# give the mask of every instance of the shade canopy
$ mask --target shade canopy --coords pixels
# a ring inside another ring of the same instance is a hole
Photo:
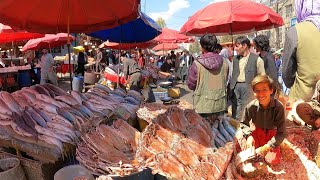
[[[276,27],[282,26],[284,23],[282,17],[276,13],[271,9],[265,5],[248,0],[231,0],[233,1],[228,1],[213,3],[202,9],[198,11],[188,19],[188,20],[181,28],[180,32],[190,35],[202,35],[208,33],[213,33],[217,35],[236,34],[247,33],[247,32],[263,30]]]
[[[178,43],[185,43],[192,42],[194,41],[193,37],[187,36],[183,34],[180,34],[179,31],[178,31],[171,29],[166,28],[162,28],[162,33],[154,39],[156,41],[162,43],[173,43],[171,42]]]
[[[46,34],[45,37],[41,38],[34,39],[30,40],[26,43],[22,49],[22,51],[33,50],[38,50],[44,48],[53,48],[62,46],[66,44],[67,44],[68,40],[67,41],[68,35],[69,34],[63,33],[59,33],[57,34]],[[70,36],[70,40],[73,41],[75,38],[72,36]]]
[[[111,29],[109,29],[93,32],[88,35],[106,41],[108,40],[112,42],[125,43],[136,43],[145,42],[153,39],[161,33],[161,29],[157,24],[155,21],[145,14],[141,12],[139,18],[135,20],[119,26]]]
[[[160,44],[159,44],[153,48],[152,49],[152,50],[157,51],[172,50],[180,48],[176,43],[162,43]]]
[[[6,43],[16,41],[20,41],[32,39],[37,38],[44,37],[44,35],[43,34],[35,33],[30,33],[26,31],[14,31],[11,27],[0,23],[0,43]]]
[[[140,49],[148,48],[156,45],[157,43],[154,41],[149,41],[141,43],[120,43],[105,41],[107,42],[105,42],[100,45],[99,44],[99,48],[103,48],[118,49],[124,50],[131,49],[139,48]]]
[[[117,0],[71,0],[25,0],[5,0],[0,3],[0,22],[31,32],[45,33],[51,33],[68,32],[68,25],[69,23],[70,32],[76,33],[87,32],[91,32],[103,29],[115,27],[133,20],[137,18],[140,0],[125,0],[121,1]]]

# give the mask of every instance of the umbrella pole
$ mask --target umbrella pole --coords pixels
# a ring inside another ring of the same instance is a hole
[[[72,92],[72,76],[71,65],[71,61],[70,46],[70,30],[69,28],[70,24],[69,26],[70,20],[70,11],[69,7],[70,8],[69,2],[68,0],[68,5],[67,5],[69,10],[68,12],[67,27],[67,35],[68,33],[67,40],[67,44],[68,56],[69,70],[70,78],[69,76],[71,90]]]

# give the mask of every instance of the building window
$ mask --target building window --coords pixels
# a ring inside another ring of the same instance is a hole
[[[286,16],[287,18],[291,18],[292,16],[292,4],[288,5],[286,7]]]
[[[281,17],[282,15],[282,9],[280,7],[278,13]]]

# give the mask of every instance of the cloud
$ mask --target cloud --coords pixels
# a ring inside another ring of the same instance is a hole
[[[190,4],[188,0],[172,0],[168,5],[168,10],[166,11],[160,12],[156,12],[150,13],[150,17],[156,20],[160,17],[167,21],[175,14],[180,11],[180,10],[185,9],[190,7]]]
[[[228,0],[214,0],[210,2],[208,3],[210,4],[218,2],[221,2],[226,1]]]

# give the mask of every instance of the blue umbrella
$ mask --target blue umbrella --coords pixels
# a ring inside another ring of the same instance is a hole
[[[135,20],[130,22],[111,29],[102,30],[91,33],[88,35],[105,41],[108,40],[111,42],[126,43],[136,43],[145,42],[153,39],[161,33],[161,29],[154,20],[145,14],[144,13],[140,12],[140,16]]]

